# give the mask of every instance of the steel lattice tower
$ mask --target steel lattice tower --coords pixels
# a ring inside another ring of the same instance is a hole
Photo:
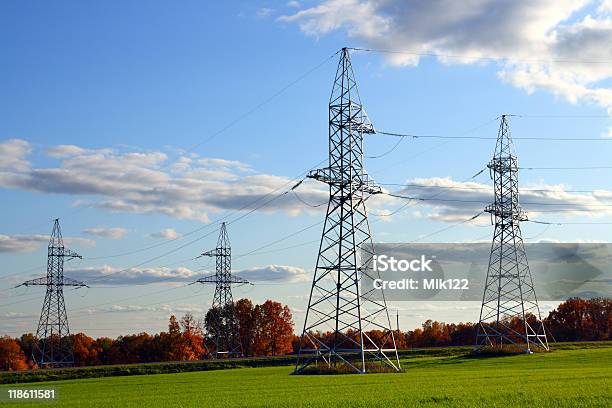
[[[46,293],[36,334],[38,341],[34,348],[32,357],[40,367],[62,367],[74,365],[74,356],[68,321],[63,293],[63,286],[85,287],[85,283],[64,277],[64,261],[76,258],[83,259],[80,255],[64,247],[60,226],[59,219],[55,219],[53,228],[48,247],[47,276],[23,282],[20,286],[46,286]]]
[[[379,300],[371,289],[361,294],[360,285],[362,274],[368,273],[374,253],[365,203],[369,195],[381,193],[381,188],[371,181],[363,168],[363,135],[376,133],[361,104],[348,50],[342,48],[329,105],[329,167],[309,172],[309,177],[329,184],[330,196],[303,330],[295,373],[299,373],[307,367],[321,363],[330,368],[342,368],[364,374],[368,369],[367,363],[373,360],[399,371],[400,365],[385,299]],[[377,342],[367,335],[367,330],[381,330],[382,336]]]
[[[215,317],[216,332],[215,337],[215,357],[218,358],[220,354],[231,356],[239,356],[243,354],[242,345],[239,337],[238,326],[234,309],[234,305],[231,287],[232,284],[249,284],[247,280],[238,277],[232,276],[231,269],[231,248],[225,222],[222,222],[220,232],[216,248],[199,255],[203,257],[215,257],[216,261],[216,272],[214,276],[209,276],[198,279],[195,283],[201,283],[205,284],[212,283],[216,285],[212,308],[217,313]]]
[[[477,328],[476,349],[486,346],[499,347],[510,344],[523,344],[526,352],[531,352],[531,343],[548,351],[548,343],[539,308],[520,228],[520,222],[528,219],[519,205],[518,173],[519,169],[508,124],[507,115],[502,115],[494,156],[488,165],[494,184],[495,202],[486,208],[494,222],[495,227],[479,322]]]

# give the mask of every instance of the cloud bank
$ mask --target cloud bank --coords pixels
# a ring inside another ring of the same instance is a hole
[[[451,222],[457,222],[465,220],[484,210],[487,205],[493,202],[493,189],[491,185],[475,182],[462,182],[447,178],[432,177],[408,180],[403,188],[399,188],[392,193],[404,196],[414,198],[408,208],[410,209],[418,204],[419,208],[426,208],[430,210],[425,216],[438,221]],[[520,202],[524,211],[533,218],[555,212],[557,217],[564,217],[576,215],[594,217],[612,214],[612,192],[607,190],[596,190],[588,192],[577,192],[562,184],[556,185],[540,184],[533,186],[525,186],[520,188]],[[407,203],[405,199],[396,199],[396,206],[402,203]]]
[[[49,243],[50,235],[35,234],[31,235],[6,235],[0,234],[0,253],[21,252],[30,252],[38,250],[41,246],[45,246]],[[89,246],[95,246],[95,240],[77,237],[64,237],[63,240],[66,246],[74,245]]]
[[[123,285],[146,284],[158,282],[170,284],[183,283],[191,283],[203,276],[201,272],[184,267],[171,268],[163,267],[136,267],[123,269],[107,265],[66,269],[66,276],[93,285]],[[298,267],[281,265],[269,265],[241,270],[233,271],[234,275],[242,277],[252,282],[271,282],[275,283],[292,282],[304,282],[310,280],[308,273],[303,269]]]
[[[119,239],[125,236],[128,232],[128,230],[124,228],[118,227],[106,228],[108,227],[95,227],[91,228],[87,228],[82,231],[83,233],[100,237],[114,239]]]
[[[406,51],[386,54],[391,63],[402,66],[416,66],[425,54],[436,54],[440,61],[447,64],[479,64],[495,61],[499,66],[499,78],[530,93],[540,88],[565,98],[571,102],[584,101],[596,104],[607,109],[612,115],[612,90],[601,83],[612,78],[612,8],[609,0],[595,2],[588,0],[516,0],[512,1],[484,0],[455,1],[451,0],[324,0],[313,6],[279,17],[280,21],[297,24],[305,34],[318,37],[341,30],[367,48]]]
[[[277,194],[290,187],[294,183],[287,177],[258,173],[242,162],[217,158],[205,158],[194,155],[179,158],[176,162],[169,162],[165,153],[157,151],[147,152],[124,152],[111,149],[92,150],[70,145],[62,145],[49,148],[45,153],[58,160],[58,166],[38,167],[28,159],[33,148],[26,140],[10,139],[0,142],[0,187],[74,196],[79,198],[75,205],[142,214],[162,214],[170,217],[208,222],[210,213],[228,210],[252,210],[270,198],[269,193]],[[263,206],[262,211],[282,211],[294,215],[310,210],[293,195],[287,194]],[[327,192],[315,182],[306,182],[300,188],[300,196],[307,202],[321,202],[327,199]],[[93,229],[87,233],[114,238],[121,234],[119,230],[110,231]]]

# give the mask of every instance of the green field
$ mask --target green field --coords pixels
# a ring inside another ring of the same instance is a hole
[[[402,359],[403,373],[391,374],[304,376],[292,376],[290,366],[243,368],[197,372],[96,378],[14,385],[1,385],[0,389],[23,387],[55,387],[59,394],[59,401],[50,405],[66,407],[167,407],[289,407],[300,406],[317,407],[340,406],[373,407],[439,406],[448,407],[543,407],[612,406],[612,346],[593,348],[566,348],[547,353],[485,358],[472,358],[465,356],[414,356]],[[16,404],[0,403],[0,406],[40,406],[41,403],[21,403]]]

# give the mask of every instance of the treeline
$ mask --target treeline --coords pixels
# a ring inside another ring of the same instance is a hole
[[[168,331],[155,334],[142,333],[122,336],[115,339],[104,337],[95,339],[82,333],[70,335],[74,353],[75,366],[88,366],[116,364],[200,360],[212,357],[215,351],[214,331],[215,325],[211,318],[199,322],[190,313],[179,319],[173,315],[169,318]],[[260,305],[254,305],[249,299],[241,299],[235,303],[235,313],[239,323],[240,337],[245,356],[269,356],[285,354],[292,352],[291,343],[294,335],[292,317],[289,308],[278,302],[269,300]],[[25,334],[18,338],[0,337],[0,371],[19,370],[37,368],[32,356],[37,340],[33,334]]]
[[[202,323],[188,313],[180,319],[170,316],[168,331],[153,335],[146,333],[122,336],[115,339],[104,337],[94,339],[82,333],[71,335],[74,348],[75,364],[79,366],[151,362],[196,360],[209,358],[214,355],[214,326],[211,309]],[[300,338],[294,334],[292,316],[288,306],[269,300],[258,306],[247,299],[241,299],[234,304],[242,350],[246,356],[272,356],[298,352]],[[586,300],[576,298],[565,301],[549,314],[544,321],[550,341],[587,341],[612,340],[611,326],[612,320],[612,299],[602,298]],[[395,332],[396,346],[401,349],[424,347],[471,345],[475,342],[474,323],[447,323],[428,320],[421,327],[407,332]],[[24,334],[20,338],[0,337],[0,370],[20,370],[37,367],[31,359],[32,351],[37,340],[32,334]],[[384,332],[370,331],[368,335],[375,343],[384,340]],[[313,335],[328,340],[332,333],[313,333]],[[516,320],[509,322],[519,328],[523,322]]]
[[[562,303],[545,318],[544,322],[549,341],[589,341],[612,340],[612,300],[608,298],[598,298],[586,300],[577,298],[573,298]],[[476,338],[475,323],[449,323],[427,320],[418,328],[405,332],[394,331],[397,349],[474,345]],[[384,337],[384,333],[378,330],[366,332],[368,336],[376,343],[391,347],[390,340]],[[523,321],[517,318],[504,321],[507,326],[512,327],[518,332],[523,331]],[[311,335],[329,344],[334,333],[318,333],[311,333]],[[294,352],[298,352],[300,345],[300,339],[296,336],[293,344]],[[535,323],[536,319],[534,315],[528,315],[527,320]],[[350,347],[348,341],[344,347]]]
[[[612,300],[608,298],[596,298],[587,300],[578,298],[573,298],[562,303],[543,320],[550,341],[591,341],[612,340]],[[396,336],[399,348],[405,348],[470,345],[475,344],[475,325],[471,323],[447,323],[428,320],[421,327]],[[521,319],[513,319],[506,322],[510,327],[514,326],[517,331],[521,331],[523,323]],[[531,315],[526,318],[535,320],[535,316]]]

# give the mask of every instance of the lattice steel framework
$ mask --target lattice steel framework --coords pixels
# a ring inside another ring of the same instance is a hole
[[[215,326],[215,357],[218,358],[223,355],[231,357],[239,356],[243,354],[242,344],[239,337],[239,330],[235,312],[231,286],[234,284],[250,284],[247,280],[232,275],[231,270],[231,247],[227,231],[225,221],[221,225],[217,246],[215,249],[205,252],[199,256],[206,257],[214,257],[216,261],[216,272],[214,276],[209,276],[198,279],[196,283],[210,284],[211,283],[216,285],[212,308],[216,312],[214,322]]]
[[[531,344],[548,351],[548,343],[525,250],[519,222],[528,220],[519,203],[518,174],[519,168],[509,128],[507,115],[502,115],[494,156],[488,165],[494,185],[495,201],[485,209],[494,221],[495,227],[479,322],[477,328],[476,349],[486,346],[500,347],[511,344],[525,347],[525,352],[531,352]]]
[[[370,195],[381,193],[381,188],[370,179],[363,169],[363,135],[376,133],[361,104],[347,48],[343,48],[341,52],[329,105],[329,166],[323,169],[311,171],[308,177],[328,184],[330,195],[305,321],[295,373],[300,373],[308,367],[321,364],[325,367],[365,373],[371,366],[372,361],[399,371],[400,367],[393,333],[384,295],[375,296],[372,289],[361,294],[360,283],[362,274],[368,273],[374,253],[365,202]],[[375,340],[365,332],[378,329],[382,335]]]
[[[36,333],[38,341],[35,345],[32,357],[40,367],[62,367],[74,365],[74,358],[73,345],[71,339],[63,292],[64,286],[81,287],[86,287],[85,283],[64,277],[64,261],[76,258],[83,259],[80,255],[64,247],[59,219],[55,219],[48,247],[47,276],[23,282],[20,286],[46,286],[46,292]]]

